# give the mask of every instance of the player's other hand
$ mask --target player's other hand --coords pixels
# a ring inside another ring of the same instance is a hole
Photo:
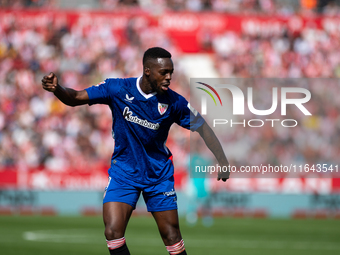
[[[57,88],[58,83],[58,79],[56,75],[52,72],[48,75],[43,77],[42,81],[42,85],[43,89],[44,89],[50,92],[55,92]]]
[[[218,174],[217,181],[222,180],[224,182],[226,182],[227,179],[229,179],[230,173],[229,171],[224,172],[222,171],[220,172],[218,172]]]

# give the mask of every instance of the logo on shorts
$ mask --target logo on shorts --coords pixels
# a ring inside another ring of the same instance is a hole
[[[176,195],[176,193],[172,188],[172,190],[167,192],[163,192],[163,195],[166,196],[171,196]]]

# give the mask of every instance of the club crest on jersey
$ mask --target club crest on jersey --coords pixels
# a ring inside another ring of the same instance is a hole
[[[161,115],[162,115],[166,112],[168,108],[168,104],[166,104],[158,103],[158,110]]]

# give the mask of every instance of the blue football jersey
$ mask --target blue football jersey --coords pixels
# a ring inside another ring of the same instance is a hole
[[[111,161],[111,166],[109,170],[109,175],[113,175],[122,179],[127,182],[145,184],[155,184],[172,176],[174,172],[173,165],[171,159],[172,154],[166,146],[166,142],[171,125],[175,123],[187,129],[194,131],[204,123],[204,120],[198,112],[192,108],[185,98],[170,89],[165,94],[161,95],[156,93],[146,94],[140,89],[139,82],[139,78],[113,79],[110,78],[98,85],[86,89],[90,100],[89,105],[98,104],[106,104],[111,108],[113,121],[112,128],[113,136],[115,140],[115,146]]]

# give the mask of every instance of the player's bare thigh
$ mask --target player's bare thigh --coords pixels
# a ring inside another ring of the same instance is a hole
[[[165,245],[168,246],[172,245],[178,242],[182,239],[179,227],[179,222],[177,209],[173,209],[175,210],[170,210],[158,212],[153,212],[152,214],[155,219],[158,226],[158,228],[162,238]]]
[[[129,220],[133,210],[132,206],[128,204],[120,202],[108,202],[103,204],[103,218],[105,226],[105,235],[107,240],[111,240],[120,238],[124,237],[125,231]]]

